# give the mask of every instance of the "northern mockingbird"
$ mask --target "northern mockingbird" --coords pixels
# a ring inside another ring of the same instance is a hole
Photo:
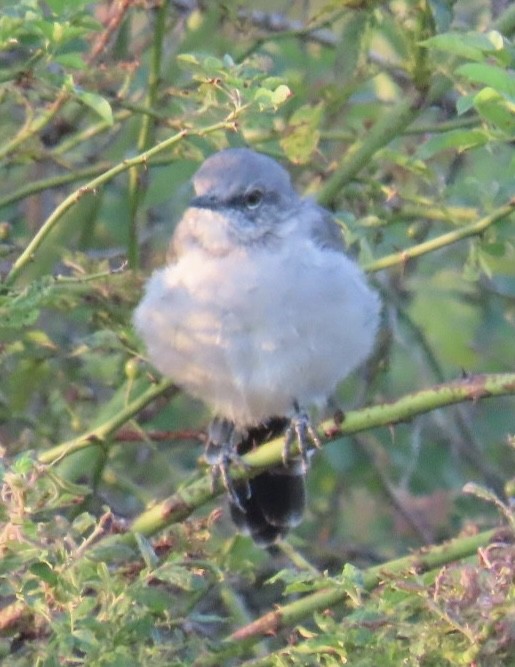
[[[239,528],[248,531],[259,544],[269,545],[301,521],[305,502],[304,479],[310,442],[318,447],[319,441],[307,415],[312,408],[322,410],[340,382],[370,355],[378,326],[380,305],[376,293],[370,289],[359,266],[346,255],[340,229],[328,212],[309,199],[300,197],[292,187],[288,173],[273,159],[245,148],[230,148],[209,157],[192,178],[195,195],[174,232],[164,268],[156,270],[147,283],[145,293],[134,315],[135,328],[146,344],[151,363],[191,395],[208,404],[214,416],[208,431],[207,460],[221,473],[228,491],[232,516]],[[284,433],[285,437],[283,464],[244,483],[232,484],[227,472],[231,461],[268,438]],[[297,439],[301,456],[292,458],[290,450]]]

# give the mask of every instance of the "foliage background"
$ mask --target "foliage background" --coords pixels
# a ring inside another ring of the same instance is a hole
[[[510,520],[508,497],[513,491],[513,397],[496,397],[429,412],[405,423],[334,440],[315,459],[309,475],[309,510],[303,524],[273,553],[263,552],[235,531],[215,498],[190,517],[166,529],[162,515],[133,542],[121,539],[133,519],[199,477],[202,431],[209,417],[201,406],[157,380],[129,323],[146,275],[163,261],[168,238],[188,199],[188,179],[206,156],[228,145],[249,145],[286,163],[299,189],[335,211],[351,253],[359,257],[384,299],[384,325],[374,359],[341,389],[338,401],[347,410],[384,401],[468,374],[514,372],[515,254],[513,239],[515,100],[514,52],[515,11],[509,2],[435,0],[262,2],[25,0],[15,3],[0,2],[0,221],[0,365],[0,440],[3,452],[0,563],[0,655],[8,665],[65,665],[225,664],[234,655],[240,664],[509,665],[515,644],[512,574],[515,557],[507,534],[464,561],[455,557],[447,568],[431,567],[428,574],[403,571],[366,596],[367,568],[456,535],[460,539]],[[348,603],[313,613],[303,609],[274,637],[219,642],[253,619],[323,586],[345,591]],[[76,452],[63,457],[62,443],[71,443]],[[502,392],[513,394],[513,377]]]

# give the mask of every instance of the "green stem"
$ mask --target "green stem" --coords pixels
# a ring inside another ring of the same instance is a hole
[[[402,133],[405,135],[434,134],[450,131],[452,130],[480,125],[481,120],[477,115],[472,117],[467,117],[431,124],[423,124],[408,128]]]
[[[442,384],[407,395],[393,402],[380,404],[346,413],[343,423],[337,427],[331,419],[323,423],[320,428],[325,434],[325,444],[340,439],[344,436],[379,427],[390,427],[395,424],[407,421],[419,415],[447,406],[467,401],[475,402],[483,398],[515,394],[515,373],[478,375]],[[114,538],[115,542],[133,543],[134,533],[150,536],[170,525],[184,520],[194,511],[225,490],[219,478],[213,485],[212,474],[206,473],[203,477],[182,488],[166,499],[140,514],[133,522],[130,532]],[[281,463],[284,446],[283,438],[278,438],[241,457],[244,465],[231,467],[232,480],[239,480],[254,476],[264,469]],[[52,457],[46,456],[46,463],[50,462]],[[299,453],[292,447],[292,455]],[[87,442],[81,446],[88,446]]]
[[[336,199],[340,190],[349,181],[367,164],[375,153],[389,143],[393,139],[403,133],[421,111],[423,98],[422,94],[417,92],[398,103],[380,120],[370,130],[363,139],[357,141],[349,149],[335,173],[331,176],[318,195],[318,201],[323,206],[330,206]]]
[[[0,198],[0,209],[20,200],[48,189],[50,189],[87,178],[106,171],[111,165],[104,162],[92,165],[83,169],[78,169],[70,172],[34,182],[21,187],[10,194]],[[170,156],[153,159],[148,166],[151,167],[167,165],[175,161],[175,157]]]
[[[421,219],[435,221],[440,221],[450,223],[454,226],[458,223],[470,222],[477,219],[477,209],[472,207],[444,206],[439,206],[429,201],[425,202],[422,198],[421,202],[409,203],[404,204],[401,210],[393,212],[385,224],[393,222],[403,220]]]
[[[492,28],[508,36],[515,32],[515,5],[511,5],[492,23]]]
[[[59,93],[54,101],[37,117],[23,127],[11,141],[6,143],[0,150],[0,159],[4,158],[10,154],[23,143],[28,140],[43,129],[55,116],[69,97],[69,91],[63,88]]]
[[[505,218],[515,210],[515,197],[506,204],[500,207],[487,216],[475,222],[460,228],[414,246],[405,250],[391,254],[367,264],[363,267],[366,272],[374,272],[397,265],[404,265],[411,259],[445,247],[457,242],[465,238],[481,234],[491,225]]]
[[[374,566],[363,571],[362,590],[369,592],[378,587],[383,581],[401,576],[412,575],[439,569],[445,565],[474,555],[478,549],[487,545],[495,535],[494,529],[472,536],[458,538],[444,544],[425,548],[417,553],[396,559],[380,565]],[[312,613],[326,609],[347,600],[349,596],[345,587],[335,584],[306,596],[287,605],[278,606],[272,611],[241,628],[225,639],[224,643],[256,641],[264,635],[275,634],[283,628],[290,627]],[[211,662],[200,660],[195,663],[196,667],[207,667]]]
[[[9,205],[17,201],[51,188],[59,187],[66,184],[94,176],[105,171],[110,167],[104,162],[81,169],[37,181],[33,183],[29,183],[5,196],[0,198],[0,209]]]
[[[469,127],[474,127],[480,124],[481,121],[479,117],[476,116],[472,117],[460,118],[449,121],[443,121],[439,123],[423,124],[405,128],[402,133],[404,136],[424,134],[434,134],[446,132],[451,130]],[[340,141],[349,142],[354,140],[355,134],[348,130],[334,130],[320,130],[320,138],[332,141]]]
[[[165,27],[165,21],[168,8],[168,3],[162,0],[157,12],[154,33],[147,93],[145,103],[148,108],[153,108],[156,102],[160,77],[161,64]],[[130,268],[137,269],[139,262],[139,252],[137,228],[137,215],[140,202],[143,193],[137,167],[129,169],[129,186],[128,190],[129,212],[128,260]],[[137,145],[138,152],[144,151],[151,145],[155,120],[150,114],[144,114],[141,118],[141,122]]]
[[[100,121],[85,128],[71,135],[69,138],[62,141],[57,146],[47,153],[51,157],[59,156],[67,153],[79,145],[90,140],[100,134],[107,131],[113,132],[116,127],[126,120],[132,117],[131,111],[123,109],[114,113],[113,117],[114,125],[104,121]]]
[[[282,540],[277,543],[277,547],[291,562],[295,568],[301,572],[303,571],[310,575],[316,576],[320,576],[320,571],[308,561],[304,557],[301,553],[297,550],[286,540]]]
[[[196,131],[183,130],[134,157],[123,161],[87,183],[73,192],[57,207],[47,219],[25,249],[14,263],[5,280],[6,284],[12,284],[23,270],[33,259],[36,252],[50,232],[67,211],[75,205],[84,195],[94,193],[96,189],[104,185],[118,175],[132,167],[146,165],[149,159],[155,155],[171,147],[179,142],[188,134],[200,136],[224,129],[234,129],[234,114],[227,119]]]
[[[172,386],[171,380],[162,380],[151,386],[145,391],[110,419],[99,426],[71,440],[51,448],[39,454],[38,459],[42,464],[52,464],[71,454],[88,447],[104,442],[125,423],[148,404],[163,393]]]

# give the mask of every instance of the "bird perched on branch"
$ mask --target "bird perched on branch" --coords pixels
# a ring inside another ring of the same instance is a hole
[[[226,484],[234,523],[262,545],[270,545],[301,521],[305,504],[304,477],[309,460],[310,445],[319,446],[319,440],[310,420],[310,409],[323,409],[339,383],[369,356],[379,323],[379,301],[357,264],[345,254],[341,231],[329,213],[310,199],[300,197],[293,188],[288,173],[275,160],[245,148],[230,148],[209,156],[193,177],[194,196],[173,234],[165,266],[153,273],[133,317],[136,330],[147,345],[149,359],[157,369],[174,380],[180,387],[209,406],[214,416],[208,430],[206,458]],[[251,448],[284,433],[283,463],[243,483],[232,483],[229,473],[230,463]],[[300,455],[294,456],[291,449],[296,441]]]

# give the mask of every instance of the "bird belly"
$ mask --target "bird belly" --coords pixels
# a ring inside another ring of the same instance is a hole
[[[294,401],[306,408],[322,405],[341,380],[366,358],[372,347],[377,325],[379,307],[376,295],[369,289],[359,268],[342,253],[303,244],[297,248],[290,246],[282,251],[256,250],[220,257],[206,257],[205,253],[190,253],[177,263],[156,271],[149,282],[146,294],[135,314],[135,326],[147,345],[150,359],[157,368],[194,396],[202,400],[216,413],[243,427],[255,425],[272,416],[292,414]]]

